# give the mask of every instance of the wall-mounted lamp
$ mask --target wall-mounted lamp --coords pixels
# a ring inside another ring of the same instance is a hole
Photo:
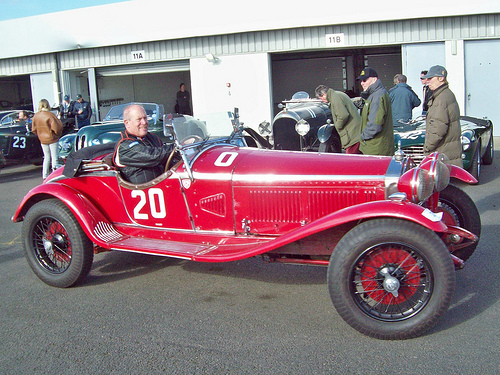
[[[214,63],[218,62],[218,58],[212,53],[207,53],[205,56],[208,62]]]

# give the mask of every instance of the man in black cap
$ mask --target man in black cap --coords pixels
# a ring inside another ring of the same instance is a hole
[[[437,151],[441,152],[447,155],[451,163],[463,167],[461,155],[461,136],[460,113],[459,107],[454,94],[449,88],[447,77],[447,71],[443,66],[435,65],[430,68],[427,74],[422,77],[426,80],[432,95],[428,102],[428,110],[426,120],[426,131],[424,147],[424,154],[428,154]]]
[[[59,109],[59,117],[61,121],[68,119],[70,116],[69,114],[71,113],[73,108],[74,102],[70,100],[70,96],[68,95],[64,95],[63,102],[60,104]]]
[[[363,89],[361,96],[365,101],[361,115],[361,135],[360,150],[363,154],[378,155],[394,155],[394,140],[392,114],[391,103],[389,95],[382,83],[378,78],[376,71],[370,67],[366,67],[357,78],[360,82]]]
[[[92,110],[89,103],[83,99],[81,94],[76,95],[76,102],[73,107],[72,114],[76,116],[77,124],[79,129],[85,126],[90,124],[90,119],[92,115]]]

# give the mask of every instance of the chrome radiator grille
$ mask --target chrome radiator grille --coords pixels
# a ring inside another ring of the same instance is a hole
[[[403,148],[402,149],[406,156],[410,156],[416,164],[420,164],[424,157],[423,149],[423,145],[414,145],[416,146],[411,146]]]

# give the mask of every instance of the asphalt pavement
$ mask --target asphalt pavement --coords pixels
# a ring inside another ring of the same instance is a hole
[[[42,283],[32,272],[24,258],[21,241],[21,224],[13,224],[10,219],[25,193],[41,182],[41,167],[23,166],[0,170],[0,374],[312,374],[500,374],[500,282],[498,277],[500,234],[500,142],[498,138],[494,165],[482,167],[481,184],[476,186],[460,185],[474,200],[481,214],[482,234],[478,248],[463,270],[457,271],[457,286],[452,305],[439,324],[422,337],[403,341],[381,341],[364,336],[348,326],[335,311],[329,297],[326,282],[326,268],[264,263],[258,257],[230,263],[206,264],[130,253],[112,252],[95,255],[92,271],[82,285],[67,289],[52,288]]]

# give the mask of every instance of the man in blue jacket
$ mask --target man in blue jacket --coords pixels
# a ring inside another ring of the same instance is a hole
[[[89,102],[88,102],[83,99],[81,94],[76,95],[76,101],[73,106],[71,114],[76,117],[78,128],[79,129],[85,126],[90,124],[90,120],[92,115],[92,110]]]
[[[408,122],[412,117],[412,112],[413,108],[418,107],[421,103],[421,102],[417,95],[407,83],[407,77],[402,74],[396,74],[394,78],[395,86],[388,90],[391,101],[393,123],[395,126],[402,123],[399,121]]]

